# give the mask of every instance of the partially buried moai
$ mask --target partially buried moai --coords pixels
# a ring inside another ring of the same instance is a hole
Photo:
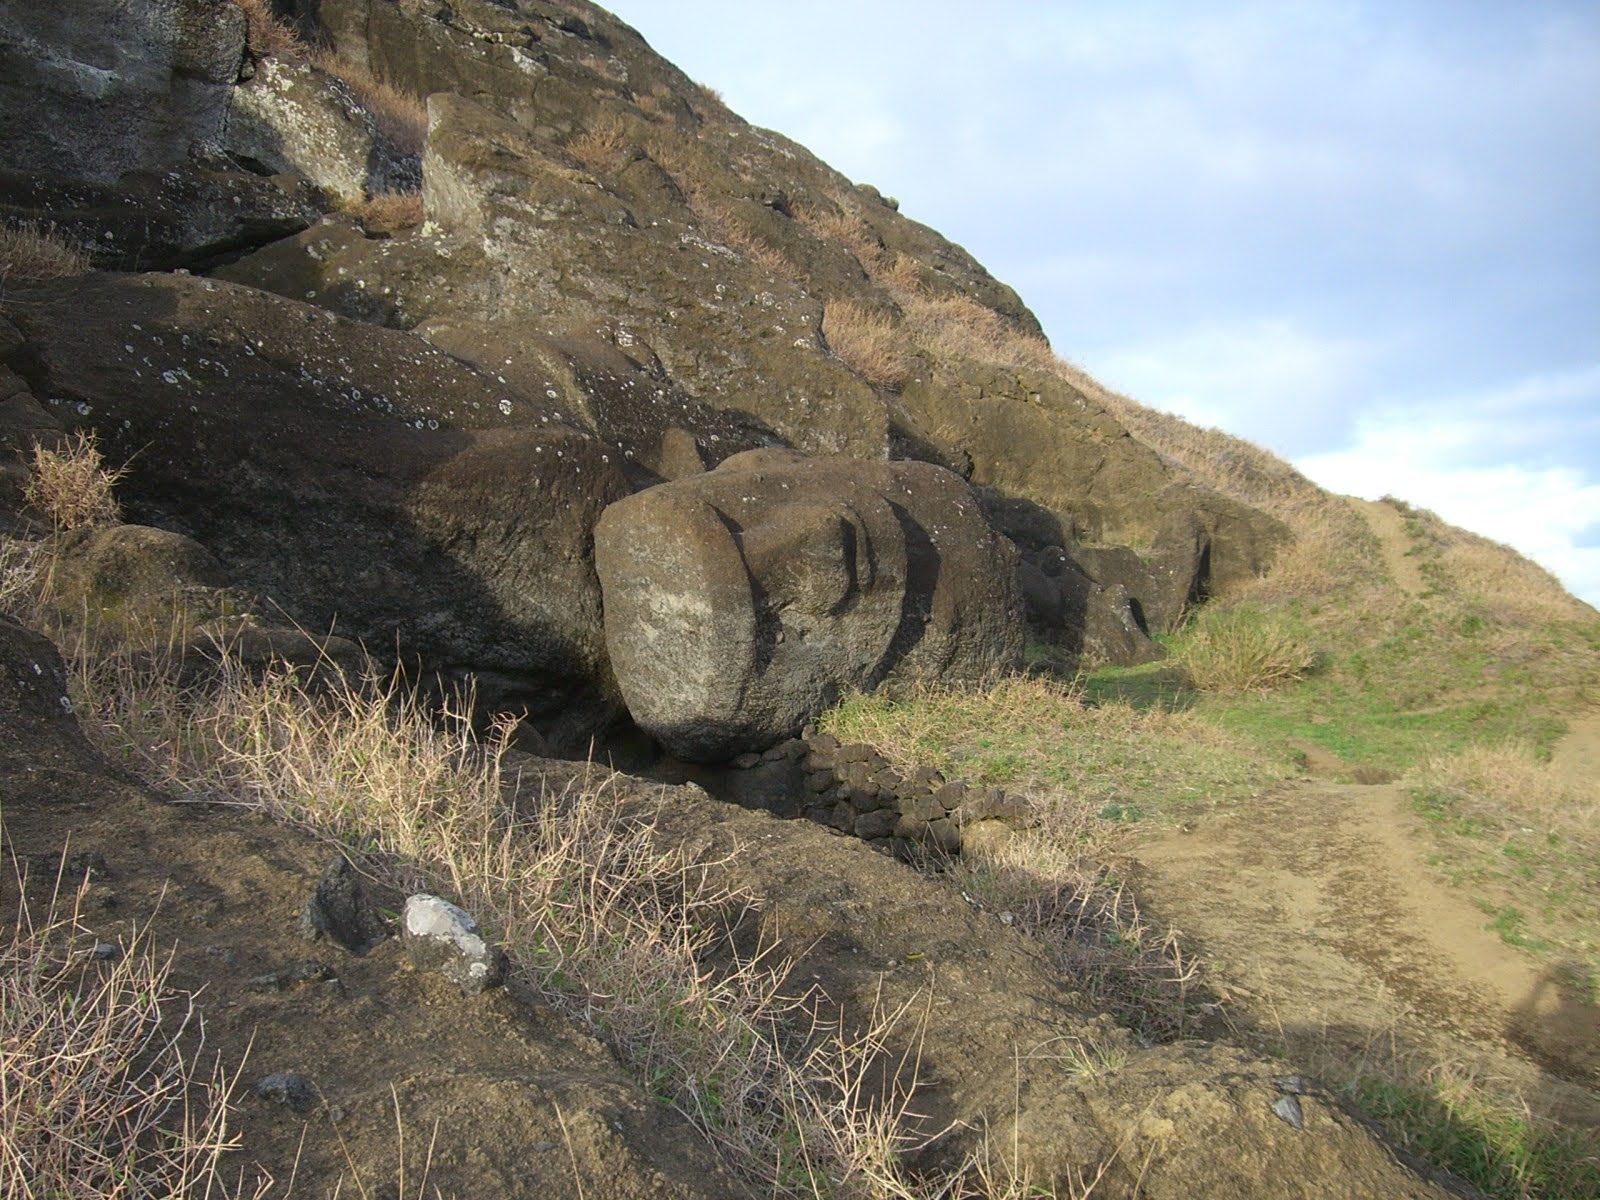
[[[976,682],[1017,664],[1023,643],[1023,619],[1011,544],[989,529],[967,484],[934,464],[807,457],[784,449],[737,454],[710,472],[645,490],[610,505],[595,530],[596,563],[603,590],[607,648],[618,683],[634,720],[681,758],[711,760],[766,746],[791,734],[845,692],[923,680]]]

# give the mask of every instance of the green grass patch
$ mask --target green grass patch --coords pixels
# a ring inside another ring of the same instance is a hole
[[[820,719],[820,728],[846,742],[866,742],[902,765],[929,765],[975,784],[998,785],[1032,798],[1044,808],[1063,807],[1120,822],[1159,816],[1174,810],[1235,800],[1254,794],[1285,774],[1245,742],[1210,723],[1158,705],[1143,707],[1120,701],[1094,703],[1084,690],[1041,679],[1022,677],[1003,680],[984,691],[922,690],[893,698],[880,694],[849,697]]]
[[[1497,1200],[1591,1200],[1600,1193],[1600,1141],[1594,1134],[1538,1122],[1524,1113],[1488,1102],[1468,1088],[1429,1090],[1384,1079],[1369,1078],[1358,1081],[1348,1089],[1352,1099],[1365,1113],[1377,1120],[1396,1143],[1454,1173]]]

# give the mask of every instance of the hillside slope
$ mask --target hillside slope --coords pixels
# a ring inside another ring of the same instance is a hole
[[[859,1196],[1434,1197],[1459,1187],[1410,1151],[1502,1195],[1582,1195],[1595,1176],[1587,1038],[1600,952],[1593,779],[1548,756],[1600,679],[1600,619],[1525,560],[1395,501],[1366,507],[1322,491],[1262,450],[1120,398],[1054,355],[1022,300],[966,253],[780,135],[748,125],[605,10],[573,0],[74,0],[0,4],[0,607],[56,642],[0,622],[0,823],[33,882],[5,892],[20,944],[49,895],[36,876],[64,861],[89,903],[46,991],[70,1013],[119,946],[176,943],[169,1000],[199,1006],[228,1070],[312,1076],[243,1093],[226,1163],[335,1189],[417,1191],[421,1133],[433,1187],[458,1194]],[[1359,1000],[1362,1038],[1437,1016],[1432,1066],[1465,1043],[1564,1101],[1501,1122],[1515,1098],[1451,1108],[1412,1078],[1378,1080],[1422,1113],[1379,1111],[1356,1042],[1270,1035],[1272,1014],[1304,992],[1317,1020]],[[408,895],[430,890],[467,906],[510,965],[506,987],[462,996],[404,929]],[[292,928],[333,846],[370,891],[377,946],[306,948]],[[1452,918],[1404,970],[1364,941],[1443,912]],[[1302,918],[1342,930],[1337,960],[1299,957]],[[160,1148],[97,1133],[141,1168]],[[1488,975],[1439,967],[1463,946]],[[1462,991],[1486,980],[1501,992],[1475,1008]]]

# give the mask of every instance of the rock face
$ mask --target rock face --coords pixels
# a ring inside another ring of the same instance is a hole
[[[529,713],[558,747],[577,752],[613,710],[590,541],[603,507],[627,493],[627,483],[605,447],[561,416],[409,335],[344,321],[316,309],[231,285],[186,276],[97,276],[31,288],[14,313],[22,336],[12,362],[53,412],[100,430],[108,457],[132,466],[119,490],[130,517],[192,537],[223,561],[239,586],[272,598],[310,633],[339,633],[446,677],[474,676],[486,705]]]
[[[52,0],[48,3],[9,3],[0,9],[0,109],[7,117],[0,125],[0,165],[112,182],[125,171],[183,160],[193,148],[215,147],[222,139],[230,91],[238,76],[245,48],[245,19],[238,7],[209,0]]]
[[[374,119],[345,82],[311,64],[269,58],[260,63],[253,77],[234,91],[228,126],[227,150],[273,172],[297,172],[334,199],[357,202],[368,195],[417,186],[419,178],[415,156],[407,156],[381,134]]]
[[[641,492],[607,508],[595,532],[596,562],[604,590],[607,646],[633,719],[682,758],[709,759],[766,747],[791,734],[845,691],[913,681],[978,682],[1019,661],[1023,628],[1010,547],[989,529],[970,490],[957,477],[931,464],[814,460],[786,451],[751,451],[728,459],[715,470]]]

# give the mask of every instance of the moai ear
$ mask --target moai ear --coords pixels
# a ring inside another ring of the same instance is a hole
[[[774,510],[764,521],[743,531],[742,540],[745,560],[758,586],[765,592],[767,604],[774,610],[790,609],[814,616],[842,615],[875,582],[876,572],[870,535],[860,515],[846,502],[830,504],[788,505]]]

